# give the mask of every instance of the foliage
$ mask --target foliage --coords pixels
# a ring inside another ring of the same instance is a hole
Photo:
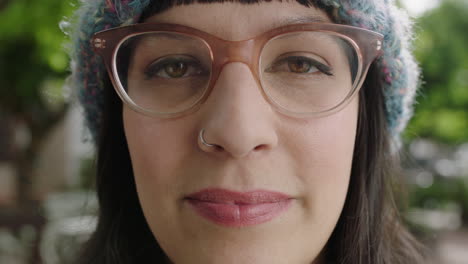
[[[60,99],[62,82],[67,72],[68,59],[62,45],[64,36],[59,27],[59,22],[63,19],[63,15],[71,12],[72,7],[69,1],[40,1],[16,0],[10,2],[0,13],[1,20],[0,27],[0,86],[5,89],[0,89],[0,100],[3,111],[22,112],[26,109],[33,108],[38,115],[44,109],[54,108],[53,100]],[[44,90],[46,86],[55,88]]]
[[[468,3],[464,0],[442,0],[439,7],[428,12],[417,18],[415,22],[416,30],[415,48],[414,52],[422,70],[423,78],[422,88],[419,94],[415,108],[415,114],[408,127],[404,136],[407,142],[411,142],[414,138],[425,138],[444,145],[454,147],[468,141],[468,51],[466,47],[468,43]],[[465,225],[468,224],[468,180],[465,175],[453,175],[453,177],[444,177],[435,173],[433,182],[427,186],[412,185],[410,192],[410,206],[430,210],[455,210],[451,206],[456,206],[461,214],[461,219]],[[437,150],[437,159],[428,160],[425,164],[415,165],[420,169],[429,172],[438,159],[445,159],[444,151]]]
[[[462,220],[466,223],[468,223],[468,180],[461,178],[453,178],[445,179],[440,177],[435,178],[435,182],[426,188],[413,188],[410,198],[410,204],[412,204],[425,209],[444,209],[446,207],[454,204],[460,206]]]
[[[43,141],[52,127],[62,120],[67,110],[67,104],[64,99],[62,89],[67,71],[68,60],[63,45],[64,36],[59,27],[59,22],[63,19],[63,15],[71,13],[73,7],[69,1],[55,0],[43,1],[21,0],[2,2],[0,13],[0,114],[8,116],[7,120],[13,120],[11,124],[5,124],[15,128],[19,124],[26,128],[27,133],[31,135],[30,140],[19,146],[13,146],[15,154],[11,161],[16,169],[19,202],[24,203],[30,200],[30,186],[34,162]],[[16,142],[11,138],[8,142]]]
[[[417,36],[415,42],[415,54],[423,71],[423,85],[419,96],[414,118],[410,123],[406,132],[406,138],[410,140],[416,137],[423,137],[451,144],[455,144],[468,141],[468,51],[467,47],[468,39],[468,2],[461,0],[447,0],[442,2],[440,7],[426,13],[416,20]]]

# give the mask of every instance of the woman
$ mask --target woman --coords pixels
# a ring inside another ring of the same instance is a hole
[[[418,244],[401,224],[391,189],[397,166],[395,162],[400,133],[408,120],[418,79],[418,70],[408,50],[408,39],[411,34],[407,19],[390,1],[379,0],[357,1],[143,1],[96,0],[83,4],[78,13],[79,19],[75,32],[73,80],[85,110],[87,122],[98,149],[97,190],[100,206],[98,226],[78,259],[78,263],[415,263],[421,263]]]

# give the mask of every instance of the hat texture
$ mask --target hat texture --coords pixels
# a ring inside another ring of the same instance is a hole
[[[419,85],[419,68],[411,53],[412,24],[407,14],[398,8],[392,0],[318,0],[314,2],[319,6],[327,7],[333,19],[337,23],[355,26],[378,32],[384,35],[383,47],[384,55],[376,61],[380,74],[379,78],[385,95],[386,119],[390,134],[398,145],[400,141],[400,136],[413,112],[413,105],[416,92]],[[150,5],[151,0],[85,0],[77,12],[77,19],[71,35],[72,39],[71,55],[72,63],[71,85],[84,109],[86,124],[90,131],[93,139],[96,139],[100,127],[103,104],[103,98],[104,80],[107,75],[103,62],[99,56],[93,52],[91,41],[93,34],[99,31],[116,27],[137,23],[144,10]]]

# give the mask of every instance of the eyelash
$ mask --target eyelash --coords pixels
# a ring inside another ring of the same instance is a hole
[[[287,63],[293,61],[299,61],[306,62],[311,65],[311,67],[315,68],[322,73],[327,75],[329,76],[333,76],[333,70],[331,67],[310,58],[302,56],[288,56],[290,57],[283,58],[278,61],[274,62],[272,66],[271,66],[265,71],[269,72],[273,72],[277,71],[272,68],[277,67],[283,64],[283,63]],[[313,73],[301,73],[303,74],[314,74],[315,72]]]
[[[163,71],[165,67],[171,64],[182,63],[180,62],[187,64],[187,67],[195,67],[201,69],[196,73],[200,74],[204,71],[198,62],[194,59],[178,58],[171,58],[161,59],[151,64],[145,69],[144,73],[146,78],[149,79],[153,78],[158,72]],[[279,67],[285,63],[288,63],[292,61],[298,61],[305,62],[309,64],[311,68],[316,68],[318,72],[320,72],[328,76],[333,76],[333,72],[332,68],[328,66],[313,59],[303,56],[290,56],[281,59],[275,62],[271,66],[266,69],[267,72],[278,72],[279,70],[273,69]],[[295,73],[300,75],[311,74],[316,74],[316,72],[308,73]],[[166,76],[157,76],[164,78],[173,79],[173,78]],[[186,71],[190,73],[190,70]],[[179,78],[187,77],[183,76]]]
[[[151,64],[144,70],[144,74],[147,79],[150,79],[155,77],[155,76],[163,78],[171,79],[175,79],[168,76],[161,76],[157,75],[158,72],[163,71],[166,66],[173,64],[181,63],[185,63],[189,69],[192,68],[197,68],[201,69],[196,73],[203,73],[204,71],[200,64],[197,60],[193,59],[181,58],[173,57],[171,58],[165,58],[157,60]],[[181,77],[179,78],[182,78],[186,77],[185,75]],[[190,70],[186,71],[190,73]]]

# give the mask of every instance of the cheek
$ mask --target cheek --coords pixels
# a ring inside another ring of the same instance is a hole
[[[135,174],[135,178],[141,175],[147,175],[151,169],[152,178],[158,175],[168,175],[167,172],[169,171],[188,157],[193,157],[193,150],[197,142],[196,133],[192,131],[192,120],[186,120],[182,122],[176,122],[173,120],[167,120],[147,117],[126,108],[124,108],[123,115],[124,129]]]
[[[134,174],[138,196],[144,212],[147,219],[156,219],[154,213],[156,208],[163,210],[175,210],[169,207],[175,194],[179,193],[182,188],[179,180],[178,174],[183,164],[193,156],[194,142],[196,143],[196,133],[191,132],[190,127],[190,121],[184,122],[170,122],[163,120],[147,117],[124,108],[123,116],[124,124],[124,129],[127,141]]]
[[[312,221],[319,221],[327,225],[334,224],[337,220],[342,210],[348,189],[353,157],[357,124],[358,100],[354,99],[345,109],[332,115],[322,118],[313,120],[309,123],[305,123],[300,130],[295,131],[293,144],[287,146],[291,149],[290,153],[296,153],[291,161],[296,163],[296,171],[299,179],[303,184],[302,191],[305,195],[304,206],[306,214],[308,213]]]
[[[296,143],[296,151],[299,153],[297,158],[304,164],[309,164],[315,168],[322,168],[327,170],[342,171],[343,173],[332,174],[328,175],[329,177],[349,175],[343,172],[349,171],[352,159],[354,149],[358,116],[358,100],[356,96],[345,108],[338,112],[326,117],[312,120],[304,125],[300,130],[296,132],[297,136]]]
[[[177,158],[175,153],[180,153],[179,147],[176,143],[176,138],[183,138],[176,135],[178,130],[174,130],[173,133],[167,133],[159,127],[164,127],[164,125],[148,118],[131,112],[132,111],[124,111],[124,129],[135,174],[136,180],[143,180],[143,176],[145,179],[151,170],[152,174],[159,175],[171,165]]]

